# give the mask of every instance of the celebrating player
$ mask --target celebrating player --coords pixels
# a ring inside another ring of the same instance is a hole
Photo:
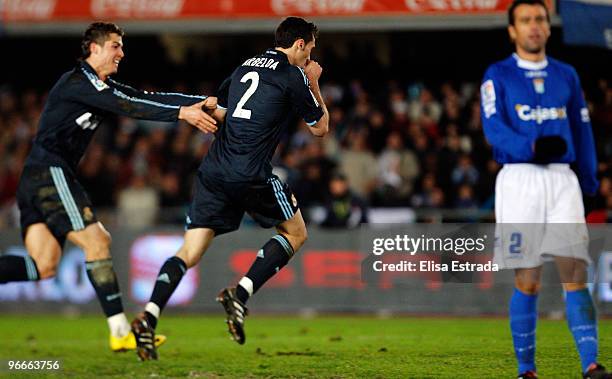
[[[586,285],[586,266],[590,260],[585,243],[587,239],[582,194],[592,195],[597,189],[595,149],[588,111],[582,94],[578,75],[571,66],[546,56],[544,47],[551,33],[548,10],[543,0],[515,0],[508,10],[509,22],[508,30],[517,52],[505,60],[492,64],[486,72],[481,89],[483,126],[486,137],[493,147],[495,159],[504,166],[497,177],[495,209],[500,241],[495,251],[495,259],[501,268],[515,268],[515,287],[510,304],[510,324],[518,366],[519,378],[537,378],[535,360],[535,335],[537,315],[536,305],[540,283],[541,266],[546,256],[554,257],[562,279],[566,296],[567,320],[580,356],[584,378],[612,378],[597,361],[598,340],[594,305]],[[576,163],[578,178],[570,168],[569,163]],[[519,227],[521,223],[532,223],[526,227]]]
[[[316,26],[300,18],[288,17],[277,27],[275,38],[275,48],[245,61],[219,88],[219,107],[214,116],[226,120],[198,171],[193,200],[189,209],[184,243],[175,255],[167,260],[162,266],[149,303],[145,307],[145,312],[132,322],[138,344],[138,354],[141,359],[157,359],[157,353],[152,342],[155,328],[161,312],[187,270],[198,263],[214,237],[237,229],[246,211],[263,227],[275,226],[278,232],[260,249],[252,266],[236,287],[223,289],[216,299],[226,308],[228,329],[234,340],[241,344],[245,343],[244,319],[247,314],[246,302],[264,283],[285,266],[307,238],[306,228],[296,200],[289,187],[272,174],[271,158],[279,142],[281,134],[296,114],[303,118],[312,134],[321,137],[328,132],[328,113],[317,82],[323,70],[318,63],[310,59],[310,54],[315,45],[318,32]]]
[[[76,67],[62,76],[50,91],[32,148],[24,167],[17,193],[17,199],[21,217],[21,229],[28,255],[24,257],[7,255],[0,257],[0,283],[15,281],[34,281],[54,276],[66,238],[85,251],[87,274],[94,288],[106,316],[110,330],[110,346],[113,351],[136,349],[136,341],[124,312],[120,293],[110,254],[110,235],[96,218],[87,195],[75,177],[77,166],[97,128],[106,116],[114,114],[149,120],[166,121],[185,120],[205,132],[213,132],[217,129],[215,120],[203,111],[201,107],[216,108],[216,98],[169,93],[154,93],[139,91],[113,80],[109,76],[117,72],[119,64],[124,56],[122,38],[124,33],[116,24],[95,22],[86,29],[82,42],[82,57]],[[164,338],[158,338],[156,343],[162,343]]]

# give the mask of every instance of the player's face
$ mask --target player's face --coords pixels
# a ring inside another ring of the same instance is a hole
[[[548,21],[545,8],[540,5],[520,4],[514,11],[514,25],[510,25],[508,29],[512,40],[516,43],[517,50],[532,54],[538,54],[543,52],[548,39],[550,35],[550,25]]]
[[[311,52],[312,50],[315,46],[315,40],[313,37],[313,40],[312,40],[306,44],[303,44],[301,48],[299,46],[296,56],[296,65],[303,68],[307,65],[306,64],[310,58]]]
[[[101,70],[108,76],[117,72],[120,61],[124,57],[122,37],[112,32],[109,37],[99,49],[99,57],[98,55]]]

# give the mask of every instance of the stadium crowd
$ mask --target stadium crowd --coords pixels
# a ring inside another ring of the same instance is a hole
[[[367,207],[408,207],[416,209],[493,209],[494,182],[499,166],[493,158],[480,126],[479,83],[444,83],[438,86],[390,81],[376,88],[368,88],[358,79],[347,83],[323,82],[322,92],[330,111],[330,135],[322,139],[315,138],[296,121],[296,127],[285,134],[273,160],[275,172],[292,187],[304,209],[315,207],[325,209],[324,216],[316,220],[324,226],[345,227],[367,221]],[[213,139],[186,124],[162,123],[119,118],[101,125],[80,166],[79,178],[97,209],[116,208],[120,222],[143,227],[154,222],[183,223],[183,209],[189,202],[193,178]],[[35,90],[14,91],[9,87],[0,87],[0,212],[14,214],[15,194],[21,170],[35,132],[46,94]],[[586,93],[597,147],[601,185],[594,204],[601,211],[595,219],[604,221],[612,210],[612,83],[602,79]],[[159,209],[180,209],[176,213]],[[175,90],[186,91],[177,84]],[[209,83],[202,88],[214,88]]]

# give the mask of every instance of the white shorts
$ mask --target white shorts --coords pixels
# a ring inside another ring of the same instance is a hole
[[[536,165],[532,164],[505,164],[497,176],[495,192],[496,234],[494,262],[501,268],[531,268],[540,266],[552,256],[572,257],[591,263],[588,251],[588,233],[585,222],[582,194],[577,177],[567,164]]]

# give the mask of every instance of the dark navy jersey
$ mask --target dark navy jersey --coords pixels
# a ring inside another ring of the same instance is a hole
[[[89,64],[82,61],[72,70],[63,74],[51,90],[40,118],[38,129],[31,152],[25,165],[61,166],[75,172],[78,164],[91,140],[96,129],[106,116],[113,114],[140,119],[163,121],[177,121],[180,106],[194,104],[205,99],[205,96],[195,96],[176,93],[167,93],[140,91],[109,78],[105,81],[101,80]]]
[[[224,126],[220,128],[208,154],[200,167],[200,171],[207,175],[218,178],[226,182],[250,182],[263,181],[272,176],[271,159],[278,144],[281,134],[290,122],[295,121],[296,116],[300,117],[309,125],[315,125],[323,115],[323,110],[310,90],[309,83],[302,69],[289,63],[287,55],[271,48],[261,55],[248,59],[231,74],[221,85],[218,92],[218,106],[227,110]]]

